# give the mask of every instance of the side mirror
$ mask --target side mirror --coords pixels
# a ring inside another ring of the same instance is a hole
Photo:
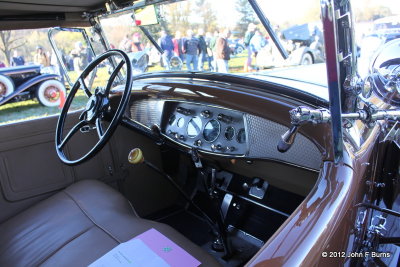
[[[372,89],[376,95],[382,99],[386,103],[400,108],[400,39],[396,39],[389,42],[382,47],[375,55],[371,63],[369,71],[369,78],[371,83]]]

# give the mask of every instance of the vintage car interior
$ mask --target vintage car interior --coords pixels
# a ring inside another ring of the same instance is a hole
[[[344,139],[343,155],[339,164],[331,123],[293,123],[293,111],[320,110],[323,116],[330,107],[327,85],[322,83],[288,79],[278,73],[270,76],[256,73],[242,76],[207,72],[186,72],[174,71],[134,74],[135,67],[128,55],[120,50],[110,50],[98,56],[85,68],[71,88],[60,115],[2,125],[0,131],[0,266],[88,266],[119,244],[154,228],[186,251],[204,266],[252,266],[259,263],[263,266],[329,265],[333,262],[320,257],[322,249],[338,250],[347,246],[354,249],[347,239],[336,237],[357,235],[352,227],[359,216],[359,209],[349,210],[340,207],[356,205],[364,196],[359,190],[360,181],[373,171],[367,162],[373,157],[373,144],[381,132],[378,123],[368,129],[364,123],[355,124],[343,131]],[[80,16],[84,12],[102,13],[114,4],[122,8],[129,5],[124,1],[22,1],[0,1],[0,18],[3,29],[31,27],[25,21],[33,21],[36,27],[99,25],[91,18]],[[109,76],[103,87],[93,88],[87,85],[90,74],[103,63],[111,65]],[[78,93],[82,91],[87,99],[86,107],[79,111],[68,111]],[[363,259],[335,259],[333,263],[359,264]],[[304,73],[316,71],[315,66],[307,66]],[[398,150],[393,149],[393,156],[398,160]],[[399,247],[393,245],[394,256]],[[378,103],[379,109],[388,106]]]

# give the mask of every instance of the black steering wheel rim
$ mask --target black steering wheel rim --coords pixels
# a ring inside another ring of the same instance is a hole
[[[91,158],[101,150],[108,141],[121,121],[130,98],[132,83],[132,65],[127,54],[120,50],[114,49],[106,52],[95,58],[82,72],[72,87],[59,116],[56,129],[55,144],[57,154],[61,161],[68,165],[76,165],[82,163]],[[68,158],[64,151],[66,145],[72,136],[82,128],[83,126],[93,124],[94,122],[99,139],[95,145],[84,155],[77,159],[72,159]],[[91,71],[97,67],[104,60],[114,56],[122,57],[122,59],[110,76],[104,91],[96,91],[93,95],[85,84],[85,79]],[[124,64],[126,64],[126,81],[124,90],[120,102],[106,131],[103,131],[101,121],[107,111],[106,108],[109,107],[109,95],[112,84]],[[79,122],[69,131],[67,135],[63,138],[63,131],[69,108],[74,98],[77,90],[82,87],[86,95],[89,99],[83,112],[79,118]]]

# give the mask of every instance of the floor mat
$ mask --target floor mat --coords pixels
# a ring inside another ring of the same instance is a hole
[[[208,242],[213,239],[213,235],[211,233],[209,225],[202,219],[191,213],[184,210],[182,210],[160,219],[158,221],[169,225],[181,233],[190,240],[199,246],[202,246]]]
[[[219,261],[222,265],[231,267],[236,266],[243,266],[260,248],[263,244],[262,241],[251,236],[246,233],[231,226],[228,229],[230,239],[233,249],[233,256],[227,260],[223,260],[224,253],[212,250],[211,245],[214,238],[208,225],[203,219],[185,210],[176,212],[157,220],[158,221],[169,225],[181,233],[194,243],[201,247]]]

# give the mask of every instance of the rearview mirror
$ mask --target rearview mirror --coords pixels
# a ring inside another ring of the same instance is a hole
[[[135,24],[138,26],[143,26],[157,24],[159,23],[157,13],[154,5],[150,5],[142,8],[138,9],[134,11],[134,16]]]

